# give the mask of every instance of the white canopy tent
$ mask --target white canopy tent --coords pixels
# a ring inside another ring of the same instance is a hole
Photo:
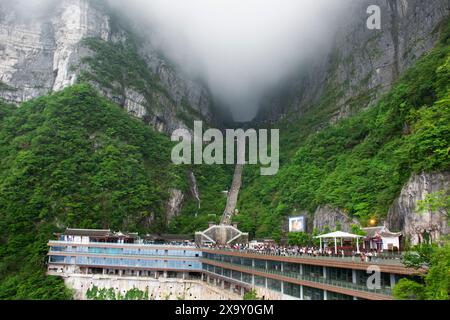
[[[343,239],[356,239],[357,241],[357,253],[360,253],[359,246],[359,238],[364,238],[364,236],[357,235],[344,232],[340,231],[338,231],[327,234],[322,235],[315,237],[320,239],[320,248],[322,251],[322,239],[334,239],[335,247],[335,252],[336,256],[338,254],[337,245],[337,239],[339,238],[341,241],[341,246],[343,246]]]

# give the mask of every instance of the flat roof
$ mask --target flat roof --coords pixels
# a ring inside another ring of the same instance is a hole
[[[65,235],[72,236],[80,236],[99,237],[107,237],[111,236],[111,230],[109,229],[77,229],[67,228],[63,234]]]

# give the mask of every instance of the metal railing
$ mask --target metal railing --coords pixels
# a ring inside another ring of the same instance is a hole
[[[381,254],[376,257],[372,257],[367,260],[361,261],[360,256],[355,256],[351,257],[347,256],[344,257],[340,256],[308,255],[310,254],[289,254],[291,253],[283,254],[276,254],[268,252],[258,252],[250,250],[237,250],[226,248],[221,249],[217,248],[203,248],[203,249],[212,251],[223,252],[238,253],[249,254],[262,257],[267,256],[271,257],[309,259],[324,260],[339,261],[356,263],[365,264],[396,265],[403,266],[402,261],[403,254]],[[262,258],[254,258],[257,259],[264,259]]]
[[[50,255],[67,254],[90,256],[94,257],[99,256],[109,256],[107,257],[123,256],[140,259],[144,258],[145,259],[167,259],[165,258],[181,260],[195,261],[200,260],[201,256],[174,255],[169,254],[165,255],[147,254],[141,253],[143,254],[131,253],[122,253],[100,252],[80,251],[76,250],[49,250]]]
[[[179,244],[181,245],[171,244],[160,244],[144,243],[146,242],[140,243],[124,243],[102,242],[80,242],[62,241],[52,240],[47,243],[51,246],[74,246],[78,245],[85,246],[101,247],[105,245],[117,247],[130,247],[128,248],[138,247],[159,248],[179,250],[186,249],[196,249],[200,251],[199,247],[195,245],[187,245]]]
[[[270,275],[275,275],[295,279],[295,280],[313,282],[336,287],[341,288],[349,289],[355,291],[375,294],[387,296],[392,296],[392,291],[390,287],[384,287],[377,289],[372,289],[367,286],[346,281],[334,280],[321,277],[314,277],[294,272],[269,269],[263,269],[261,268],[235,264],[203,258],[203,260],[211,261],[211,263],[219,263],[224,266],[235,267],[245,270],[261,272]]]

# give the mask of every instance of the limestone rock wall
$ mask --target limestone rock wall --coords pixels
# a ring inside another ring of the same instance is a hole
[[[166,210],[166,218],[168,222],[179,214],[185,197],[182,191],[176,189],[172,189],[170,192],[170,197]]]
[[[74,296],[76,300],[87,300],[86,294],[88,289],[96,286],[100,289],[104,288],[106,289],[113,288],[117,294],[119,289],[123,295],[129,290],[135,288],[144,291],[148,288],[150,300],[176,300],[180,299],[185,300],[238,300],[242,298],[228,291],[221,290],[205,283],[201,281],[174,279],[158,279],[148,278],[124,277],[98,276],[82,275],[75,274],[73,275],[64,277],[64,281],[67,287],[72,289],[76,292]]]
[[[414,175],[404,187],[399,196],[390,209],[388,214],[387,223],[389,229],[403,232],[404,236],[410,240],[412,245],[418,244],[424,240],[424,232],[428,232],[433,240],[437,240],[442,234],[449,234],[450,230],[448,223],[447,218],[441,214],[431,212],[417,213],[417,201],[424,200],[427,194],[443,190],[449,190],[450,186],[450,172],[443,172],[441,173],[425,173],[418,175]]]
[[[363,0],[353,2],[348,19],[338,27],[333,48],[327,56],[321,58],[317,57],[307,63],[294,75],[281,85],[280,92],[267,97],[265,106],[261,111],[258,117],[259,121],[271,121],[284,118],[289,114],[296,114],[300,116],[309,108],[316,103],[325,92],[327,88],[331,88],[339,97],[335,113],[329,116],[332,123],[372,104],[384,93],[391,88],[392,83],[421,56],[432,48],[438,39],[438,26],[449,14],[450,5],[448,0]],[[378,5],[381,9],[381,30],[369,30],[365,24],[369,16],[366,11],[370,5]]]
[[[0,2],[0,98],[16,104],[62,89],[75,83],[81,72],[88,67],[81,63],[82,58],[94,54],[84,47],[82,40],[86,38],[95,38],[113,42],[125,42],[128,32],[112,26],[111,9],[94,1],[88,0],[62,0],[53,2],[51,6],[39,14],[30,13],[24,18],[18,8]],[[143,92],[138,92],[133,88],[124,88],[119,96],[98,84],[94,83],[101,93],[122,106],[134,116],[142,119],[158,131],[169,134],[178,128],[189,128],[194,123],[185,123],[187,118],[197,119],[202,118],[211,124],[218,124],[212,112],[212,100],[208,91],[204,86],[171,67],[151,45],[151,40],[137,44],[142,58],[147,62],[148,68],[158,79],[165,94],[153,89],[149,102]],[[182,118],[180,114],[189,115]]]
[[[87,0],[64,0],[58,2],[43,16],[36,17],[31,15],[27,19],[21,18],[20,13],[0,4],[1,19],[0,24],[0,81],[10,86],[12,90],[0,91],[0,97],[10,102],[19,103],[48,93],[54,90],[59,90],[74,83],[76,79],[76,73],[69,68],[78,60],[79,42],[83,37],[97,37],[107,40],[109,32],[108,17],[90,6]]]
[[[333,231],[340,223],[341,231],[347,232],[351,232],[351,226],[355,224],[355,225],[359,225],[359,223],[356,219],[352,219],[345,214],[342,210],[332,208],[328,206],[319,207],[314,214],[313,228],[322,232],[326,225]]]

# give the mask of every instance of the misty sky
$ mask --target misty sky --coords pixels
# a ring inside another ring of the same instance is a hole
[[[125,8],[122,0],[110,0],[113,4],[121,6],[122,12],[126,12],[150,24],[152,31],[152,40],[168,57],[185,71],[192,75],[201,77],[209,86],[215,98],[223,105],[231,110],[236,120],[243,121],[250,120],[255,116],[262,94],[276,85],[283,77],[296,70],[303,62],[325,51],[334,34],[336,21],[348,0],[182,0],[127,0]]]
[[[352,0],[125,0],[107,0],[134,21],[147,26],[149,40],[159,49],[176,65],[191,76],[202,79],[208,86],[219,105],[230,110],[237,121],[249,121],[256,115],[263,94],[276,87],[287,75],[297,72],[302,64],[307,64],[308,60],[326,53],[336,30],[336,23],[341,19],[346,7]],[[25,16],[43,13],[51,7],[54,0],[0,0],[2,4],[9,3]]]

